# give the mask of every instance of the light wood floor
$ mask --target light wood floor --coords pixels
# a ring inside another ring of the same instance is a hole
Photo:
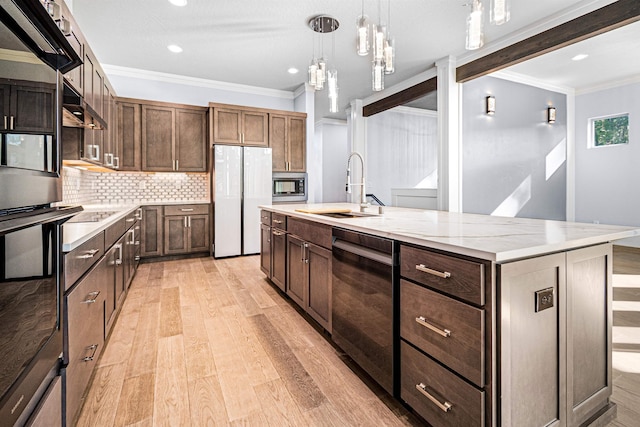
[[[78,426],[224,426],[228,425],[273,426],[397,426],[420,425],[418,420],[374,385],[369,388],[343,361],[343,356],[268,283],[259,269],[258,256],[216,260],[205,258],[145,264],[140,266],[101,359],[78,422]]]
[[[79,420],[79,426],[264,426],[404,426],[421,425],[420,421],[363,376],[355,375],[352,369],[358,370],[337,350],[285,299],[266,281],[259,269],[259,257],[242,257],[222,260],[203,258],[141,265],[101,359]],[[610,427],[630,427],[640,425],[640,375],[615,370],[613,399],[618,405],[618,417]],[[618,273],[630,271],[618,268]]]

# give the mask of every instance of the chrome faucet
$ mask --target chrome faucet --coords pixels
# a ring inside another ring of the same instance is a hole
[[[354,151],[349,156],[347,163],[347,175],[346,192],[351,195],[351,186],[361,186],[360,209],[362,211],[370,205],[366,201],[365,178],[365,167],[363,157],[359,153]],[[351,183],[350,178],[350,167],[351,159],[355,156],[360,159],[362,172],[361,175],[361,182],[358,184]]]

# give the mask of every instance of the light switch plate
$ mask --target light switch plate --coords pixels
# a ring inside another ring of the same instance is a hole
[[[541,290],[535,292],[536,297],[535,300],[535,312],[539,312],[554,306],[554,288],[549,288]]]

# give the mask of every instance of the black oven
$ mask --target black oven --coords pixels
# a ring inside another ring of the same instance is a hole
[[[5,425],[21,425],[25,423],[53,377],[58,374],[62,349],[61,299],[64,288],[61,256],[62,224],[82,208],[56,208],[51,205],[62,200],[60,134],[62,123],[62,74],[79,65],[81,60],[59,28],[64,26],[55,14],[58,4],[36,0],[0,0],[0,350],[3,358],[0,367],[0,424]]]

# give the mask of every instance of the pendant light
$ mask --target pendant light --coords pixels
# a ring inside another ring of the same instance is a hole
[[[484,44],[483,37],[483,7],[480,0],[472,0],[471,11],[467,19],[466,49],[469,50],[473,50],[481,48]]]
[[[387,29],[387,33],[384,46],[384,62],[385,66],[384,70],[385,74],[391,74],[395,71],[394,67],[395,59],[395,40],[391,36],[390,32],[391,32],[390,4],[390,0],[388,0]]]
[[[324,40],[321,35],[328,33],[332,33],[332,60],[335,60],[335,31],[339,26],[339,22],[335,19],[326,15],[320,15],[310,19],[308,23],[309,27],[314,31],[314,55],[309,67],[309,85],[316,90],[322,90],[327,82],[328,90],[328,95],[330,102],[330,112],[334,113],[338,112],[338,73],[334,66],[329,67],[326,59],[324,55]],[[320,33],[320,58],[315,57],[315,33]]]
[[[491,0],[490,17],[490,22],[496,25],[501,25],[509,21],[510,17],[509,0]]]
[[[369,34],[369,24],[368,17],[364,13],[364,0],[362,0],[362,8],[361,15],[357,19],[356,24],[357,28],[356,41],[356,48],[357,54],[361,56],[365,56],[369,54],[370,47]]]
[[[386,37],[386,28],[381,21],[381,0],[378,0],[378,23],[373,28],[373,51],[372,74],[372,91],[380,91],[384,89],[384,73],[385,69],[384,58],[384,52]]]

